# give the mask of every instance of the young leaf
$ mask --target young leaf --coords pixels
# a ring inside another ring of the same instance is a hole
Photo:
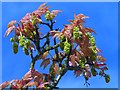
[[[51,14],[52,14],[56,16],[59,12],[63,12],[60,10],[52,10]]]
[[[70,58],[72,65],[73,66],[75,66],[75,56],[73,55],[71,55]]]
[[[25,85],[25,86],[32,87],[30,86],[35,86],[35,83],[34,82],[30,82]]]
[[[7,31],[5,33],[5,37],[7,37],[15,28],[15,26],[10,26],[12,27],[9,27]]]
[[[40,66],[40,67],[44,66],[44,70],[46,68],[49,63],[50,65],[50,58],[46,58],[45,60],[44,58]]]
[[[9,28],[13,26],[14,26],[14,25],[16,22],[16,20],[11,20],[13,21],[9,22],[8,27]]]
[[[56,63],[54,67],[55,73],[59,75],[60,74],[58,65]]]
[[[79,70],[75,70],[74,73],[76,76],[77,77],[81,75],[82,73],[83,72]]]
[[[60,37],[61,33],[62,32],[58,31],[52,30],[51,32],[50,30],[50,35],[54,37],[55,38],[56,37]]]
[[[51,83],[49,82],[45,82],[41,84],[36,88],[42,88],[46,86],[44,85]],[[43,88],[43,90],[44,90],[44,89]]]
[[[5,82],[0,85],[0,89],[3,89],[7,87],[10,83],[7,81]]]
[[[42,59],[45,59],[49,53],[49,51],[47,51],[43,54]]]

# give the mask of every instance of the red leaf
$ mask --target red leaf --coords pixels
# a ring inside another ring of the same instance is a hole
[[[97,64],[98,67],[105,66],[107,64]]]
[[[0,89],[3,89],[7,87],[10,83],[7,81],[5,82],[0,85]]]
[[[66,36],[69,40],[70,39],[72,35],[71,36],[71,32],[67,30],[67,31],[64,32],[65,38]]]
[[[35,85],[35,83],[34,82],[30,82],[25,85],[26,86],[30,87]]]
[[[43,59],[45,59],[49,53],[49,51],[45,51],[47,52],[43,53],[42,58]]]
[[[10,87],[12,89],[18,89],[17,85],[15,85],[11,84]]]
[[[70,58],[72,65],[73,66],[75,66],[75,56],[73,55],[71,55]]]
[[[82,73],[83,72],[79,70],[75,70],[74,73],[76,76],[77,77],[81,75]]]
[[[13,21],[9,22],[8,27],[9,28],[13,26],[14,26],[14,25],[16,22],[16,20],[11,20]]]
[[[42,4],[41,4],[38,9],[39,10],[43,9],[47,3],[46,2]]]
[[[50,35],[54,37],[55,39],[55,37],[59,37],[61,35],[60,31],[58,31],[52,30],[51,32],[50,30]]]
[[[74,26],[71,24],[66,24],[68,25],[64,25],[64,29],[67,30],[72,30]]]
[[[59,75],[60,74],[58,65],[56,63],[54,67],[55,73]]]
[[[103,51],[98,48],[96,48],[97,52],[103,53],[101,52]]]
[[[36,87],[38,87],[40,83],[44,82],[43,81],[43,75],[36,71],[35,70],[35,75],[34,80]]]
[[[91,34],[93,31],[96,35],[96,32],[90,28],[84,28],[86,32],[90,32]]]
[[[9,27],[7,31],[5,33],[5,37],[7,37],[15,28],[15,26],[10,26],[12,27]]]
[[[49,6],[45,6],[46,4],[47,3],[43,3],[43,5],[42,3],[38,9],[40,12],[41,13],[36,13],[39,15],[44,14],[47,10],[48,12]]]
[[[90,68],[89,64],[86,64],[85,67],[85,68],[87,72]]]
[[[91,78],[91,73],[92,72],[89,71],[85,72],[85,77],[89,78],[90,76]]]
[[[33,45],[35,44],[30,43],[28,49],[36,50],[35,46]]]
[[[47,59],[44,59],[40,66],[40,67],[44,66],[44,70],[49,63],[50,65],[50,58],[45,58]]]
[[[22,23],[26,23],[32,20],[32,14],[31,13],[27,13],[20,21]]]
[[[77,14],[79,15],[73,17],[77,18],[76,17],[80,19],[88,18],[88,16],[86,16],[83,14]]]
[[[101,56],[97,56],[98,60],[101,62],[105,62],[107,60]]]
[[[31,69],[24,75],[23,80],[27,80],[31,81],[33,78],[32,74],[34,73],[34,70]],[[33,71],[33,72],[32,73],[32,71]]]
[[[52,10],[51,14],[52,14],[56,16],[59,12],[63,12],[60,10]]]
[[[45,85],[51,83],[49,82],[45,82],[41,84],[36,88],[43,88]]]

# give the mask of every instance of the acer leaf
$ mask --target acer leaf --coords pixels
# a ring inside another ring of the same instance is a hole
[[[107,60],[101,56],[97,56],[98,60],[101,62],[105,62]]]
[[[103,51],[98,48],[96,48],[96,51],[102,53],[102,52]]]
[[[91,78],[91,73],[92,72],[89,71],[85,72],[85,77],[89,78],[90,76]]]
[[[35,44],[30,43],[28,47],[28,49],[36,50],[35,46],[33,45]]]
[[[63,12],[60,10],[52,10],[51,14],[55,16],[60,12]]]
[[[102,64],[97,64],[98,67],[101,67],[107,65],[105,64],[100,63]]]
[[[45,5],[48,3],[44,2],[46,3],[41,4],[38,9],[39,10],[43,9],[44,7],[45,9]]]
[[[14,25],[16,22],[16,20],[11,20],[13,21],[9,22],[8,27],[9,28],[13,26],[14,26]]]
[[[61,34],[60,31],[52,30],[51,32],[50,30],[50,35],[54,37],[55,38],[56,37],[60,37]]]
[[[59,75],[60,73],[59,68],[57,64],[56,63],[54,67],[55,73]]]
[[[7,87],[10,83],[11,82],[5,81],[7,82],[3,82],[0,86],[0,89],[3,89]]]
[[[49,82],[45,82],[41,84],[36,88],[43,88],[45,85],[51,83]]]
[[[92,33],[93,31],[96,35],[96,32],[90,28],[87,28],[87,27],[83,29],[87,32],[88,32]]]
[[[7,31],[5,33],[5,37],[7,37],[15,28],[15,26],[10,26],[12,27],[9,27]]]
[[[47,51],[43,54],[42,59],[45,59],[49,53],[49,51]]]
[[[74,73],[76,76],[77,77],[81,75],[82,73],[83,72],[79,70],[75,70]]]
[[[83,19],[88,18],[88,16],[86,16],[83,14],[77,14],[79,15],[74,15],[75,20],[76,18]]]
[[[72,65],[73,66],[75,66],[75,56],[73,55],[71,55],[70,58]]]
[[[40,67],[44,66],[44,70],[46,68],[49,63],[50,65],[50,58],[46,58],[45,60],[44,58],[40,66]]]
[[[23,77],[22,79],[25,80],[29,80],[30,82],[33,78],[33,75],[32,75],[34,71],[33,69],[30,69]]]
[[[25,86],[32,87],[30,86],[35,86],[35,82],[30,82],[25,85]]]

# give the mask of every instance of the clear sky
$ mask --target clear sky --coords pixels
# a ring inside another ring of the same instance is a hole
[[[63,11],[63,12],[58,15],[58,17],[56,17],[57,22],[56,27],[60,27],[61,29],[63,28],[63,24],[67,24],[69,19],[73,19],[73,14],[75,13],[77,14],[82,13],[90,17],[88,18],[90,19],[86,19],[86,21],[85,25],[95,30],[97,34],[95,36],[97,44],[98,47],[103,51],[103,55],[107,60],[107,62],[106,62],[109,68],[110,69],[106,72],[111,75],[111,82],[108,84],[105,83],[104,78],[99,79],[99,75],[98,77],[94,77],[89,80],[90,85],[89,88],[117,88],[118,86],[118,6],[117,2],[115,3],[104,3],[106,2],[100,3],[87,3],[89,2],[83,3],[84,2],[79,3],[75,3],[71,2],[73,3],[48,3],[47,5],[51,7],[51,9],[59,9]],[[15,56],[12,52],[12,45],[9,39],[13,34],[12,34],[7,38],[4,37],[4,34],[7,28],[7,24],[12,20],[16,20],[18,21],[28,12],[32,12],[32,11],[37,9],[41,3],[14,3],[10,2],[12,3],[2,3],[2,82],[9,80],[16,79],[21,79],[24,74],[29,70],[30,61],[31,61],[29,57],[23,54],[22,49],[19,49],[19,53],[16,55]],[[75,77],[72,72],[67,72],[63,78],[61,80],[57,86],[66,88],[64,87],[75,88],[73,87],[80,88],[87,88],[83,85],[84,83],[84,81],[83,77],[81,77],[75,78]],[[39,67],[39,63],[38,61],[36,67],[41,73],[42,69],[41,68],[37,68]]]

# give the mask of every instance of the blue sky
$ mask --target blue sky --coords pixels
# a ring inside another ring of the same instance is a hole
[[[56,18],[57,21],[56,26],[56,27],[63,28],[63,24],[67,24],[69,19],[73,19],[73,14],[75,13],[77,14],[82,13],[90,17],[88,18],[90,19],[86,19],[86,21],[85,25],[95,30],[97,34],[95,36],[97,44],[98,47],[103,51],[103,55],[107,60],[107,62],[109,69],[107,72],[111,77],[111,82],[108,84],[105,83],[104,78],[99,79],[99,75],[98,77],[94,77],[89,80],[90,85],[89,88],[117,88],[118,86],[118,4],[116,3],[94,3],[90,2],[92,3],[85,2],[87,3],[80,2],[82,3],[75,3],[71,2],[73,3],[48,3],[47,5],[51,7],[51,9],[59,9],[63,11],[63,12],[59,14]],[[19,49],[19,53],[16,55],[15,56],[12,52],[12,45],[9,39],[13,34],[12,34],[7,38],[4,37],[4,34],[7,28],[7,24],[12,20],[16,20],[18,21],[28,12],[32,12],[32,11],[37,9],[41,3],[28,3],[30,2],[24,3],[14,3],[10,2],[12,3],[2,3],[2,81],[5,81],[15,79],[21,79],[24,74],[29,70],[30,61],[31,59],[22,52],[22,49]],[[72,87],[81,88],[87,88],[82,84],[84,84],[84,80],[83,77],[81,77],[75,78],[75,77],[72,72],[67,72],[63,78],[61,80],[57,86],[66,88],[64,87],[74,88]],[[36,68],[39,70],[37,71],[42,71],[42,69],[37,67],[40,67],[39,66],[39,62],[37,62]]]

